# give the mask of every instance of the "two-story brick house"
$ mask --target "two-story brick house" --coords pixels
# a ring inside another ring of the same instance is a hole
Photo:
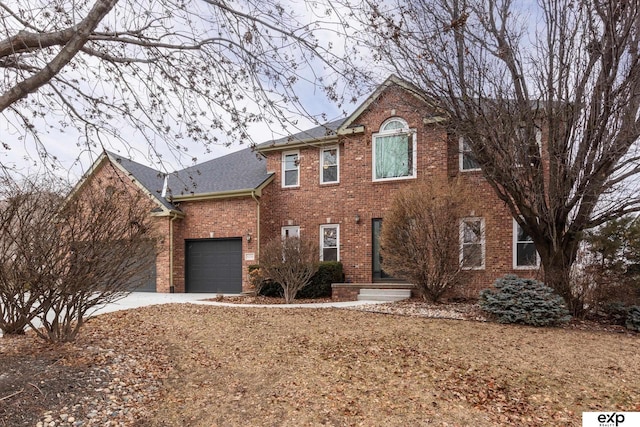
[[[161,235],[155,277],[148,288],[163,292],[239,292],[249,289],[248,266],[257,263],[261,244],[279,236],[302,235],[319,241],[319,257],[324,260],[337,260],[343,263],[346,284],[335,289],[340,292],[348,292],[371,283],[398,282],[386,275],[381,265],[378,237],[385,216],[397,189],[419,181],[459,176],[475,195],[466,217],[460,221],[460,249],[473,247],[478,256],[466,262],[466,294],[476,296],[478,290],[489,286],[495,278],[511,272],[523,275],[535,274],[539,267],[538,257],[531,241],[521,233],[516,223],[485,181],[460,139],[448,133],[445,120],[399,79],[391,77],[348,117],[279,140],[266,142],[253,149],[248,148],[166,176],[152,169],[106,152],[97,162],[86,180],[115,170],[127,183],[148,194],[155,207],[149,214],[154,215]]]

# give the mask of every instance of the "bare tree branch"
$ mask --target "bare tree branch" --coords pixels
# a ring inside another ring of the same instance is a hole
[[[465,138],[488,183],[521,226],[534,240],[545,270],[545,281],[559,292],[571,307],[570,268],[576,258],[579,242],[584,231],[605,221],[640,209],[638,156],[640,132],[640,1],[614,2],[552,0],[531,8],[533,16],[526,16],[521,3],[510,0],[483,1],[479,0],[431,1],[398,0],[383,4],[365,0],[362,4],[366,24],[373,30],[361,40],[375,49],[382,62],[389,63],[398,75],[415,84],[449,117],[448,132]],[[616,198],[610,193],[623,185],[632,186]]]

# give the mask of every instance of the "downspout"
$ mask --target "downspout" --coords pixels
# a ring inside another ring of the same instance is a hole
[[[257,205],[257,213],[256,218],[257,216],[256,233],[256,262],[259,262],[260,248],[260,202],[258,198],[256,197],[256,193],[254,189],[251,194],[252,197],[255,201]]]
[[[175,293],[174,278],[174,232],[173,222],[177,219],[178,215],[175,213],[170,214],[169,235],[170,242],[169,255],[169,293]]]

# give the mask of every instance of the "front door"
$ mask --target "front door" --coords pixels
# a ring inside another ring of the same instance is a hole
[[[382,224],[382,219],[378,218],[372,220],[372,256],[373,282],[386,282],[394,280],[391,276],[384,272],[382,268],[382,258],[380,252],[380,243],[379,241]]]

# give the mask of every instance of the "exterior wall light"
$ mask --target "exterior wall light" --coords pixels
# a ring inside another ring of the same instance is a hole
[[[359,214],[356,214],[355,217],[355,222],[356,224],[360,224],[361,218]]]

